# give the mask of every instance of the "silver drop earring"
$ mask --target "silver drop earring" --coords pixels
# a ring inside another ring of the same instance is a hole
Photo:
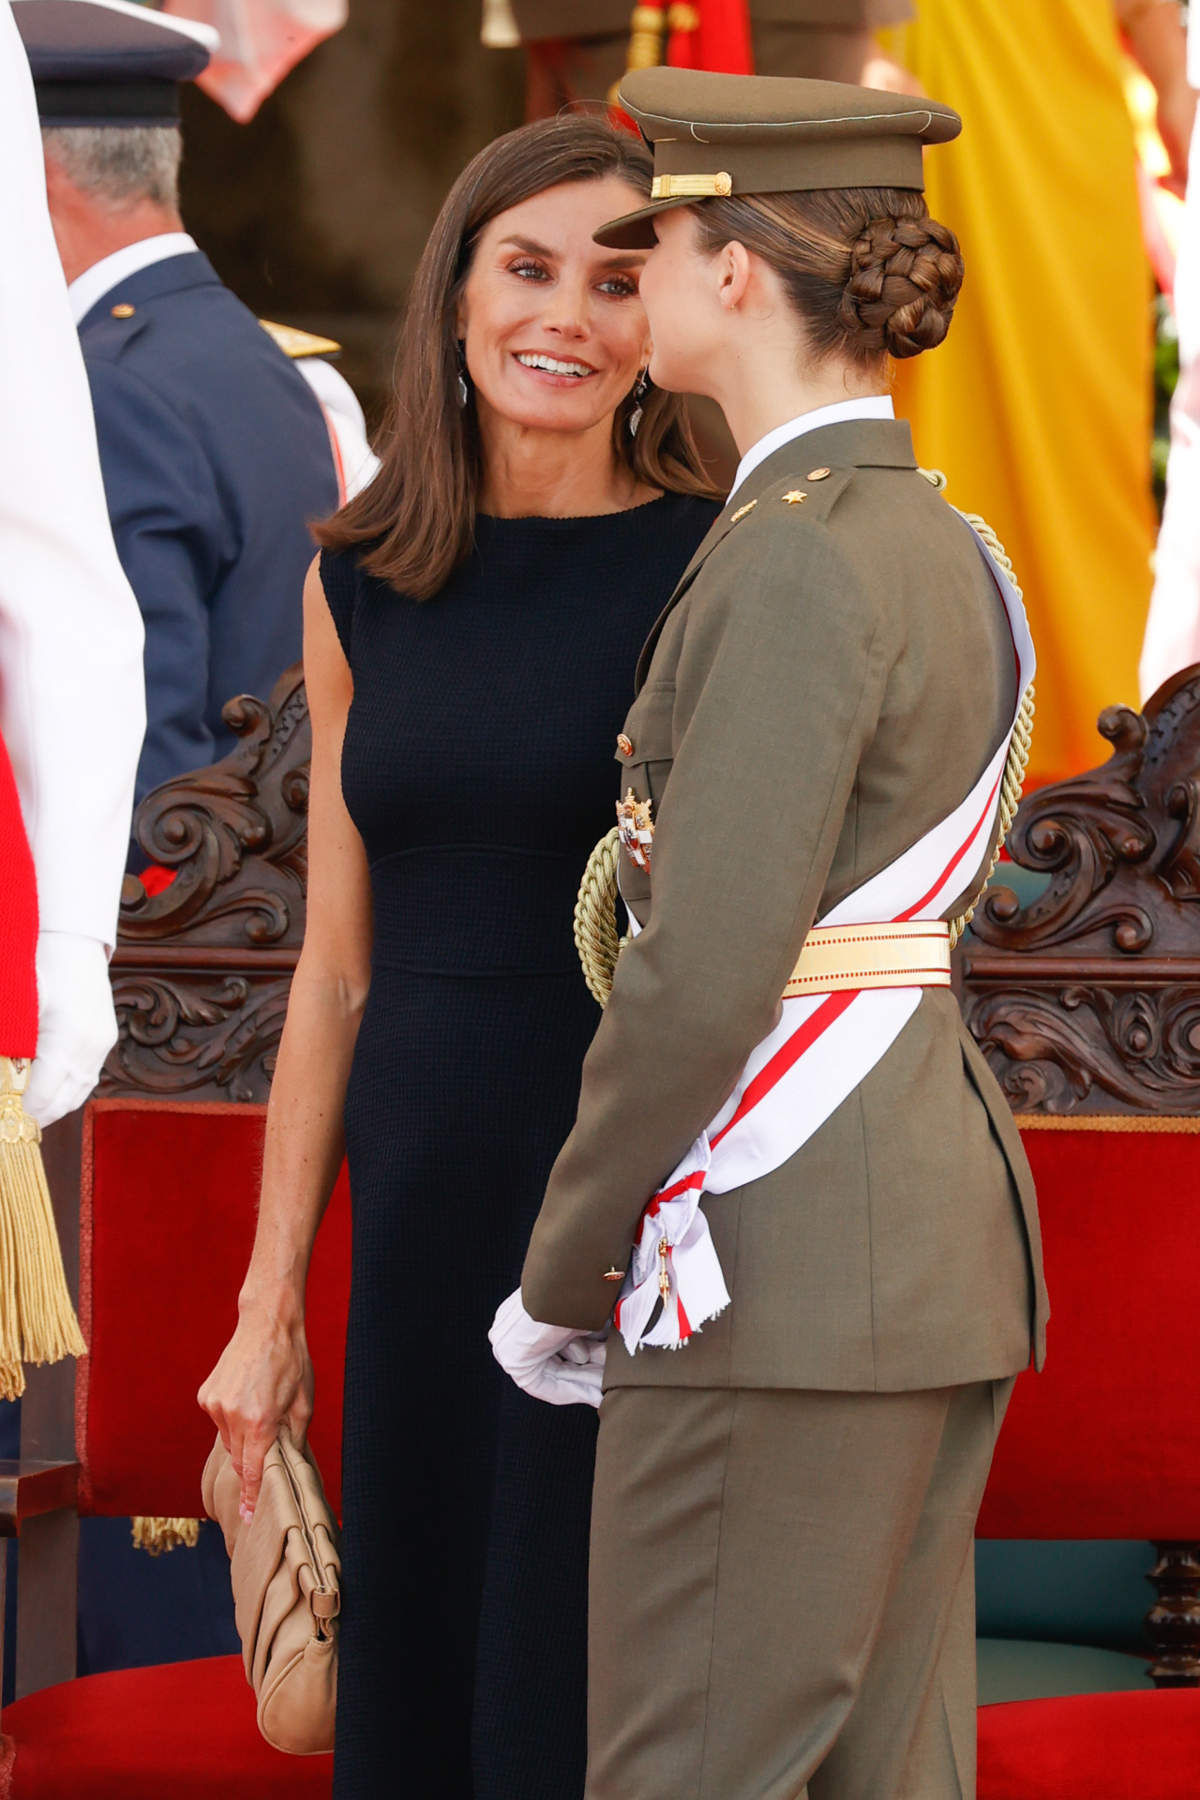
[[[456,384],[456,391],[457,403],[460,410],[465,409],[469,402],[470,392],[466,372],[464,347],[460,339],[458,348],[459,354],[459,368]]]
[[[646,371],[642,370],[639,374],[633,393],[635,403],[628,420],[628,427],[631,437],[636,437],[644,412],[642,402],[649,385]]]

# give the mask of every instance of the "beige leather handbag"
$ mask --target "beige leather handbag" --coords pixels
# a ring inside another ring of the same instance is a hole
[[[285,1427],[266,1455],[260,1497],[250,1523],[240,1518],[240,1482],[219,1436],[201,1478],[205,1511],[221,1526],[230,1558],[235,1610],[246,1675],[257,1696],[257,1722],[263,1737],[278,1749],[303,1756],[333,1749],[337,1667],[337,1618],[340,1607],[340,1562],[337,1531],[315,1462],[307,1451],[300,1450]]]

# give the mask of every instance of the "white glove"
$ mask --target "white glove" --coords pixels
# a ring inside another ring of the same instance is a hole
[[[67,932],[47,931],[39,934],[36,956],[39,1014],[38,1048],[24,1097],[25,1108],[43,1128],[82,1105],[96,1084],[103,1063],[118,1034],[108,969],[107,946],[97,939]]]
[[[525,1309],[519,1288],[500,1305],[488,1335],[495,1358],[519,1387],[532,1396],[557,1405],[579,1403],[600,1406],[606,1347],[603,1340],[571,1328],[543,1324],[532,1319]]]

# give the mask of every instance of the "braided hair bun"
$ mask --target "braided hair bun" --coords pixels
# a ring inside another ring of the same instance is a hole
[[[802,326],[809,352],[819,360],[843,358],[863,369],[874,369],[889,357],[908,358],[940,343],[948,330],[964,272],[955,234],[930,216],[921,191],[890,188],[854,188],[708,198],[696,209],[700,244],[711,253],[733,238],[764,259],[779,277]]]
[[[872,217],[850,248],[850,273],[840,301],[839,320],[857,352],[907,358],[938,345],[947,333],[962,279],[963,266],[954,234],[934,219]]]

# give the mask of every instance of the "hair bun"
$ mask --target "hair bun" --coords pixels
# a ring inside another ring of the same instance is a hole
[[[870,219],[850,249],[850,274],[841,299],[840,317],[848,338],[861,348],[905,359],[938,345],[946,335],[963,277],[963,264],[955,235],[936,220],[883,217]]]

